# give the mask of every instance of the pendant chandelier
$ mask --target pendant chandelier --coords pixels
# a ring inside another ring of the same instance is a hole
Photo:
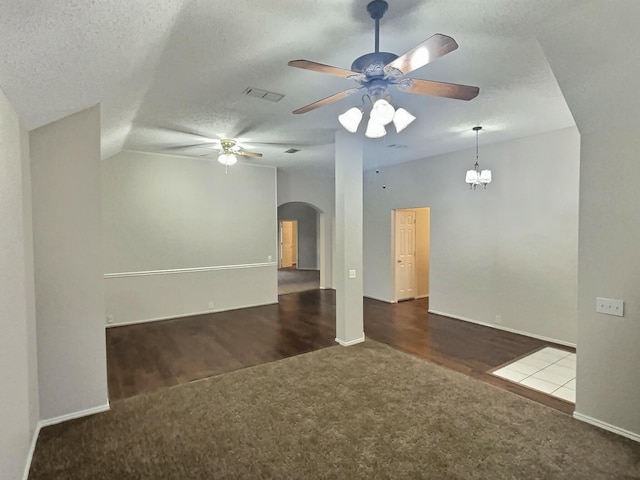
[[[478,138],[479,132],[482,128],[481,126],[477,126],[472,128],[476,133],[476,159],[475,164],[473,169],[467,171],[465,180],[467,184],[469,184],[471,189],[476,189],[477,185],[482,185],[486,190],[486,185],[492,181],[492,177],[491,170],[480,170],[478,160]]]

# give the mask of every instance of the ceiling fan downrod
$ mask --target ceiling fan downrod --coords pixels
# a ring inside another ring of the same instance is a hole
[[[371,17],[375,22],[375,53],[379,53],[379,22],[386,12],[388,8],[388,3],[384,0],[372,0],[367,6],[367,10]]]

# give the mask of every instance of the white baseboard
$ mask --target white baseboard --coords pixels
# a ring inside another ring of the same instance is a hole
[[[427,312],[456,319],[492,328],[530,337],[549,342],[574,348],[576,348],[576,344],[553,338],[544,336],[507,327],[500,325],[479,321],[472,319],[447,313],[429,309]]]
[[[91,415],[104,412],[110,410],[110,406],[108,403],[105,405],[103,405],[64,415],[40,421],[38,425],[41,428],[61,423],[66,421],[75,419],[80,418]]]
[[[365,338],[364,333],[363,336],[360,338],[354,340],[346,341],[341,340],[335,337],[335,341],[341,345],[347,347],[345,346],[349,346],[364,342]]]
[[[31,465],[37,441],[41,428],[40,422],[35,427],[33,434],[31,443],[27,458],[23,475],[23,480],[28,480]]]
[[[235,306],[230,308],[220,309],[214,309],[194,312],[167,316],[135,320],[105,324],[105,328],[109,328],[122,326],[139,324],[152,322],[182,318],[207,314],[218,313],[222,312],[268,305],[277,304],[277,300],[276,302],[262,303],[247,305]]]
[[[369,295],[362,295],[366,298],[368,298],[386,303],[389,303],[394,304],[398,302],[392,300],[380,298]]]
[[[37,424],[33,434],[32,440],[27,458],[23,476],[23,480],[28,480],[29,473],[38,437],[42,428],[61,423],[66,421],[104,412],[110,410],[110,404],[99,406],[88,409],[44,420],[40,420]]]
[[[579,420],[603,429],[638,442],[640,442],[640,434],[635,433],[627,430],[607,423],[593,418],[589,416],[575,412],[574,411],[573,417]]]

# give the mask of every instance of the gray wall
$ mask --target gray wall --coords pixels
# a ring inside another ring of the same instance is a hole
[[[393,298],[391,243],[391,213],[392,209],[429,206],[431,219],[430,278],[430,310],[458,318],[494,325],[496,315],[501,315],[501,327],[575,345],[576,337],[579,141],[576,127],[499,144],[488,145],[480,149],[480,166],[492,169],[494,180],[486,190],[471,191],[464,181],[464,173],[475,161],[474,149],[442,155],[383,169],[379,175],[370,170],[365,173],[364,239],[364,265],[365,295],[389,301]],[[388,186],[381,189],[382,181]]]
[[[21,126],[18,118],[4,94],[0,90],[0,218],[2,222],[2,234],[0,238],[0,334],[0,377],[2,405],[0,412],[0,470],[2,477],[11,480],[22,478],[32,438],[38,419],[37,355],[36,351],[32,232],[31,219],[31,200],[28,134]]]
[[[640,200],[637,129],[640,118],[640,105],[635,92],[640,70],[637,48],[638,38],[637,20],[640,16],[640,2],[626,1],[605,3],[591,0],[581,2],[565,16],[549,18],[538,37],[581,133],[581,147],[578,294],[578,330],[576,416],[588,421],[640,440],[640,411],[637,404],[640,393],[640,262],[640,215],[638,211]],[[595,312],[596,297],[624,299],[624,317],[614,317]],[[556,32],[578,24],[582,34],[574,44],[566,45],[557,39]],[[603,26],[616,24],[615,31]]]
[[[298,261],[297,268],[302,269],[318,269],[319,256],[317,247],[318,225],[319,220],[317,210],[307,204],[300,202],[291,202],[278,206],[278,222],[285,220],[293,220],[297,221],[298,231]]]
[[[184,157],[125,151],[102,161],[103,219],[105,265],[106,315],[116,324],[158,319],[272,303],[277,302],[277,262],[276,172],[274,168],[238,164],[228,169],[211,159]]]
[[[106,372],[106,356],[104,326],[104,293],[102,283],[101,189],[100,180],[100,108],[94,107],[32,131],[30,137],[32,168],[34,244],[40,411],[41,418],[45,420],[108,407]]]

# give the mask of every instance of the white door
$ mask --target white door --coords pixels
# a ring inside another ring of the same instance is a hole
[[[289,268],[294,266],[294,235],[293,228],[294,226],[292,221],[282,221],[280,225],[281,263],[280,268]]]
[[[403,210],[396,210],[395,233],[395,297],[397,301],[415,298],[416,294],[415,237],[416,214],[415,211]]]

